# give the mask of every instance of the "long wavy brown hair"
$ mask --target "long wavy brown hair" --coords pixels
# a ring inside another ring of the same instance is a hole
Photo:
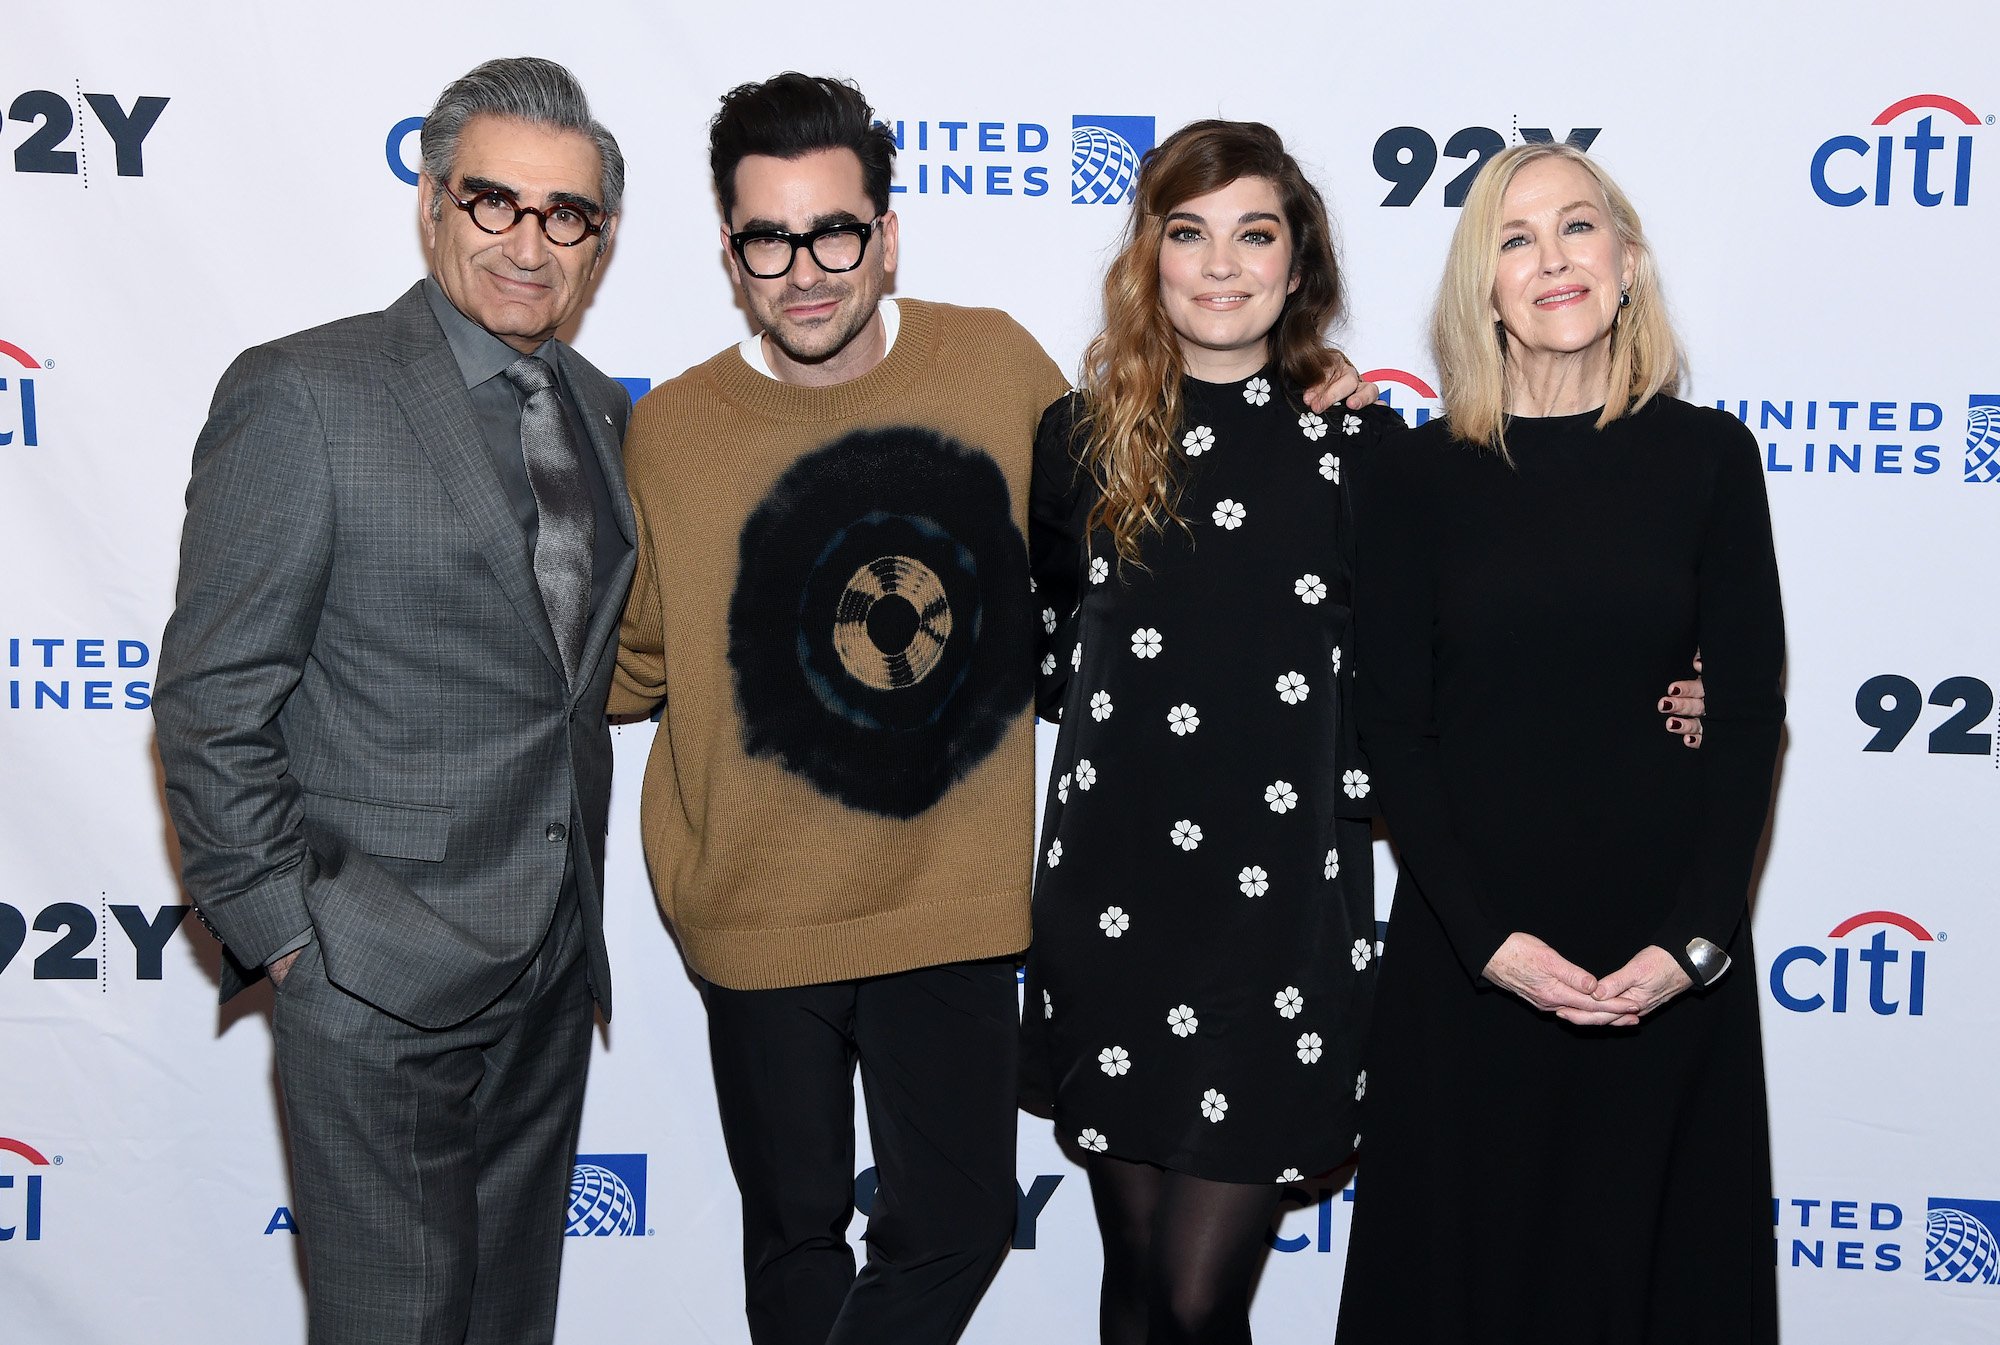
[[[1307,388],[1321,381],[1333,358],[1323,343],[1326,329],[1342,310],[1343,294],[1325,201],[1269,125],[1204,119],[1181,128],[1145,156],[1123,242],[1104,280],[1104,325],[1085,350],[1080,388],[1083,399],[1077,455],[1102,492],[1087,521],[1110,532],[1121,562],[1137,563],[1141,537],[1172,523],[1185,527],[1176,508],[1185,457],[1179,443],[1184,367],[1181,346],[1160,298],[1159,260],[1169,212],[1244,177],[1263,177],[1275,186],[1290,236],[1293,274],[1299,278],[1268,338],[1289,388]]]

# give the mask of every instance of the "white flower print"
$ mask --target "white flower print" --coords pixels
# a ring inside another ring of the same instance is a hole
[[[1281,1172],[1276,1180],[1280,1184],[1287,1184],[1302,1181],[1302,1175],[1296,1167],[1288,1167]]]
[[[1309,573],[1296,580],[1294,587],[1295,594],[1307,605],[1316,605],[1327,596],[1327,587],[1318,575]]]
[[[1199,726],[1199,720],[1196,708],[1189,704],[1183,703],[1168,712],[1168,723],[1174,733],[1183,736],[1195,732]]]
[[[1031,575],[1028,581],[1030,592],[1033,593],[1038,592],[1038,584]]]
[[[1319,461],[1320,474],[1326,479],[1339,485],[1340,477],[1341,460],[1336,454],[1328,453],[1323,455]]]
[[[1239,871],[1239,887],[1245,896],[1254,898],[1265,894],[1268,889],[1268,874],[1260,865],[1249,865]]]
[[[1296,1041],[1297,1055],[1300,1061],[1307,1064],[1316,1063],[1322,1056],[1322,1038],[1315,1032],[1308,1032],[1300,1036]]]
[[[1047,864],[1050,868],[1059,867],[1063,854],[1063,849],[1060,839],[1052,841],[1045,856]]]
[[[1072,671],[1080,670],[1081,654],[1081,645],[1080,640],[1073,646],[1071,658]]]
[[[1358,799],[1366,797],[1370,789],[1369,777],[1365,772],[1357,769],[1350,769],[1343,772],[1342,782],[1345,793],[1351,798]]]
[[[1131,638],[1131,648],[1135,656],[1144,659],[1154,658],[1160,653],[1162,646],[1162,636],[1156,628],[1140,628],[1134,632]]]
[[[1353,1142],[1353,1149],[1358,1151],[1362,1138],[1361,1132],[1357,1132],[1354,1137]]]
[[[1201,1110],[1204,1117],[1214,1124],[1223,1120],[1229,1105],[1225,1095],[1213,1088],[1206,1090],[1201,1105]]]
[[[1039,666],[1039,670],[1042,676],[1050,676],[1055,672],[1056,666],[1055,655],[1051,652],[1044,655]]]
[[[1184,1038],[1195,1034],[1198,1028],[1198,1020],[1193,1009],[1185,1003],[1170,1010],[1167,1016],[1168,1024],[1176,1036]]]
[[[1308,411],[1300,416],[1298,420],[1299,426],[1309,441],[1317,441],[1327,433],[1326,421],[1316,413]]]
[[[1078,789],[1086,792],[1096,783],[1097,773],[1093,764],[1087,759],[1081,759],[1077,764],[1075,772],[1075,782]]]
[[[1280,675],[1276,683],[1276,689],[1281,698],[1286,704],[1295,705],[1307,699],[1309,692],[1309,688],[1303,675],[1295,670]]]
[[[1262,377],[1253,377],[1244,385],[1243,394],[1245,401],[1254,406],[1263,406],[1270,401],[1271,385],[1268,380]]]
[[[1112,702],[1108,691],[1100,690],[1091,695],[1090,708],[1093,719],[1100,722],[1109,718],[1113,710]]]
[[[1126,1074],[1130,1068],[1129,1053],[1121,1046],[1113,1045],[1100,1051],[1097,1058],[1104,1073],[1113,1078]]]
[[[1333,648],[1331,658],[1333,672],[1336,674],[1340,673],[1342,662],[1342,650],[1337,646]]]
[[[1246,510],[1242,504],[1231,499],[1221,500],[1212,512],[1213,523],[1226,530],[1234,530],[1241,526],[1246,516]]]
[[[1329,849],[1325,858],[1323,870],[1324,879],[1333,880],[1338,876],[1340,869],[1339,855],[1336,849]]]
[[[1189,430],[1183,437],[1182,446],[1189,457],[1199,456],[1213,447],[1215,441],[1212,429],[1204,424]]]
[[[1342,426],[1343,433],[1350,436],[1358,434],[1362,426],[1362,422],[1359,416],[1352,414],[1348,414],[1343,417]]]
[[[1072,777],[1068,774],[1064,774],[1058,781],[1057,790],[1059,801],[1067,803],[1068,792]]]
[[[1089,569],[1089,582],[1093,584],[1100,584],[1106,581],[1109,571],[1108,559],[1101,557],[1093,557],[1090,562]]]
[[[1358,971],[1367,968],[1374,956],[1373,944],[1366,938],[1356,938],[1350,952],[1350,958],[1353,968]]]
[[[1044,608],[1041,614],[1041,618],[1046,633],[1052,634],[1055,630],[1057,625],[1057,619],[1054,610],[1049,608]]]
[[[1053,1008],[1052,999],[1049,991],[1045,989],[1042,993],[1045,1019],[1052,1019],[1053,1015]]]
[[[1202,839],[1202,829],[1190,820],[1183,819],[1176,822],[1172,828],[1171,837],[1172,843],[1186,851],[1192,851],[1198,847]]]
[[[1356,1077],[1354,1096],[1356,1101],[1360,1101],[1365,1095],[1367,1083],[1367,1071],[1363,1068]]]
[[[1108,1141],[1099,1131],[1093,1128],[1087,1128],[1080,1133],[1077,1142],[1081,1149],[1091,1152],[1104,1153],[1108,1147]]]
[[[1298,797],[1297,792],[1289,782],[1278,780],[1267,786],[1264,792],[1265,801],[1272,811],[1281,814],[1289,811],[1297,805]]]
[[[1285,1019],[1295,1018],[1303,1009],[1303,998],[1296,986],[1287,986],[1274,996],[1274,1006]]]
[[[1106,908],[1100,915],[1100,928],[1108,938],[1120,938],[1130,925],[1130,916],[1120,907],[1115,905]]]

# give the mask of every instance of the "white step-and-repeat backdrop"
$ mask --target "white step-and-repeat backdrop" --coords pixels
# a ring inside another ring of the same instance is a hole
[[[787,67],[854,75],[900,138],[901,293],[1009,309],[1070,367],[1094,325],[1098,275],[1123,214],[1116,186],[1072,187],[1073,145],[1139,152],[1187,119],[1220,114],[1278,126],[1335,205],[1355,305],[1342,341],[1413,420],[1436,407],[1422,329],[1457,202],[1482,157],[1517,138],[1574,137],[1608,163],[1646,214],[1696,372],[1692,396],[1742,415],[1764,443],[1791,629],[1790,730],[1756,922],[1764,1003],[1777,1188],[1772,1243],[1789,1343],[2000,1341],[2000,1170],[1992,1041],[2000,1018],[2000,757],[1994,752],[2000,628],[1991,617],[2000,506],[2000,139],[1995,12],[1982,0],[1917,7],[1575,6],[1079,4],[652,4],[421,6],[360,0],[337,6],[71,0],[11,7],[0,29],[0,1178],[0,1338],[31,1343],[190,1340],[218,1329],[258,1342],[301,1339],[299,1274],[271,1070],[266,991],[216,1010],[214,949],[178,893],[147,713],[160,629],[169,610],[189,452],[216,378],[239,348],[391,300],[419,273],[411,132],[443,84],[486,57],[532,50],[573,66],[631,162],[626,220],[575,343],[637,393],[746,334],[724,272],[705,160],[705,124],[722,90]],[[647,725],[621,730],[609,915],[621,1009],[594,1062],[580,1160],[630,1190],[632,1220],[570,1230],[561,1339],[742,1340],[735,1198],[717,1131],[698,1000],[655,914],[634,837]],[[1017,1242],[967,1339],[1089,1339],[1098,1255],[1084,1180],[1037,1120],[1022,1120]],[[1293,1190],[1255,1308],[1261,1339],[1328,1339],[1339,1292],[1351,1193],[1307,1184]],[[1564,711],[1557,686],[1543,705],[1512,707],[1524,729]]]

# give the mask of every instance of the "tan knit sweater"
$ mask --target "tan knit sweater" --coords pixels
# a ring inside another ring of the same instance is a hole
[[[1029,696],[1033,647],[1024,537],[1033,436],[1042,411],[1068,388],[1065,378],[1023,328],[999,312],[900,300],[901,326],[889,356],[863,377],[827,389],[790,386],[753,371],[733,347],[654,390],[638,404],[626,442],[627,475],[639,523],[639,564],[623,626],[610,712],[630,716],[665,706],[644,779],[641,826],[654,889],[694,971],[726,988],[753,989],[823,983],[1018,952],[1029,942],[1034,740]]]

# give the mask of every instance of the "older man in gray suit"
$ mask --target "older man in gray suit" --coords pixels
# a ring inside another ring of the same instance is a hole
[[[552,1338],[565,1202],[590,1046],[591,1000],[610,1011],[600,898],[611,757],[605,707],[613,638],[633,567],[633,525],[619,456],[628,395],[554,336],[578,312],[617,217],[624,161],[566,69],[526,57],[486,63],[446,89],[424,126],[419,218],[431,274],[382,312],[346,319],[247,351],[223,377],[195,450],[175,612],[165,632],[154,712],[187,890],[228,951],[224,997],[262,969],[278,987],[273,1018],[315,1343],[526,1342]]]

